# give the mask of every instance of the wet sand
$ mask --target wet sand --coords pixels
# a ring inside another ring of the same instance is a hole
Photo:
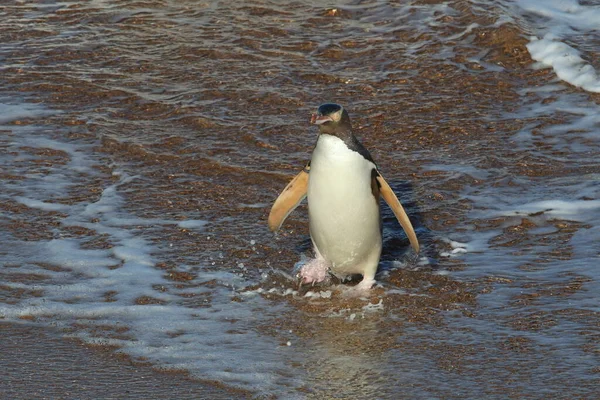
[[[132,361],[126,356],[115,356],[113,349],[100,346],[85,346],[76,340],[64,338],[54,329],[0,322],[0,363],[3,372],[0,376],[0,398],[17,400],[22,399],[150,399],[154,398],[193,399],[241,399],[251,397],[247,392],[218,387],[218,383],[208,384],[190,378],[180,371],[161,372],[151,366]]]
[[[80,1],[59,5],[14,4],[5,10],[2,56],[11,61],[0,80],[6,102],[27,103],[32,111],[3,124],[0,218],[1,256],[11,260],[1,269],[0,306],[7,321],[28,319],[49,328],[2,324],[1,364],[10,367],[8,396],[26,398],[49,391],[48,397],[130,397],[225,398],[251,396],[227,387],[240,387],[281,398],[510,398],[596,398],[600,381],[600,315],[597,310],[597,243],[581,239],[599,234],[594,214],[558,213],[538,201],[556,198],[595,204],[599,146],[580,129],[551,130],[576,119],[563,106],[599,100],[572,87],[557,87],[551,69],[534,69],[526,48],[529,24],[500,23],[494,2],[416,1],[408,5],[369,1],[340,9],[307,0],[289,7],[260,0],[228,7],[207,3],[148,1],[130,3],[106,1],[107,7]],[[271,201],[307,160],[317,134],[308,124],[308,115],[322,100],[342,102],[351,113],[357,132],[413,218],[423,249],[421,258],[411,255],[404,236],[388,210],[384,209],[385,241],[378,286],[366,299],[346,298],[338,286],[298,287],[290,273],[303,252],[311,252],[305,205],[292,214],[276,237],[267,230],[266,219]],[[91,347],[60,336],[67,334],[116,346]],[[154,369],[175,364],[187,372],[161,373]],[[211,383],[188,378],[188,374],[214,377]]]

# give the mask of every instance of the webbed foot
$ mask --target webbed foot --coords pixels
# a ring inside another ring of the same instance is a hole
[[[322,259],[318,258],[309,261],[309,262],[302,266],[298,274],[300,281],[300,285],[305,284],[311,283],[313,284],[325,281],[329,278],[329,264]]]

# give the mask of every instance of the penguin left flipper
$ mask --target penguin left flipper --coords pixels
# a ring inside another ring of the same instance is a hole
[[[310,166],[310,162],[285,188],[276,200],[271,209],[268,219],[268,225],[270,230],[274,232],[278,231],[285,220],[289,215],[302,201],[307,195]]]
[[[404,230],[415,253],[419,253],[419,243],[412,225],[403,207],[392,189],[378,171],[374,178],[376,179],[379,189],[381,195],[392,210],[398,221]]]

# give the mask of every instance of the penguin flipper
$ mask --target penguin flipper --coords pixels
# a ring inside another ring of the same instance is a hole
[[[270,230],[274,232],[278,231],[285,220],[289,215],[302,201],[307,195],[310,164],[309,164],[297,175],[292,180],[285,188],[276,200],[271,209],[268,219],[268,225]]]
[[[415,253],[419,253],[419,243],[412,225],[403,207],[394,192],[382,176],[378,172],[375,178],[380,190],[381,195],[392,210],[398,221],[404,230]]]

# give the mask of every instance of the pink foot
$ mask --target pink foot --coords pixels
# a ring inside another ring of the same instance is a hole
[[[376,281],[371,278],[367,278],[362,281],[358,284],[352,287],[348,287],[345,292],[343,296],[350,298],[356,298],[369,297],[371,293],[371,288],[375,285]]]
[[[300,276],[301,284],[310,283],[318,283],[324,281],[329,277],[328,273],[329,267],[327,263],[321,258],[311,260],[301,267],[298,275]]]
[[[355,286],[356,291],[361,291],[368,292],[373,286],[376,282],[374,279],[370,278],[364,278],[359,284]]]

